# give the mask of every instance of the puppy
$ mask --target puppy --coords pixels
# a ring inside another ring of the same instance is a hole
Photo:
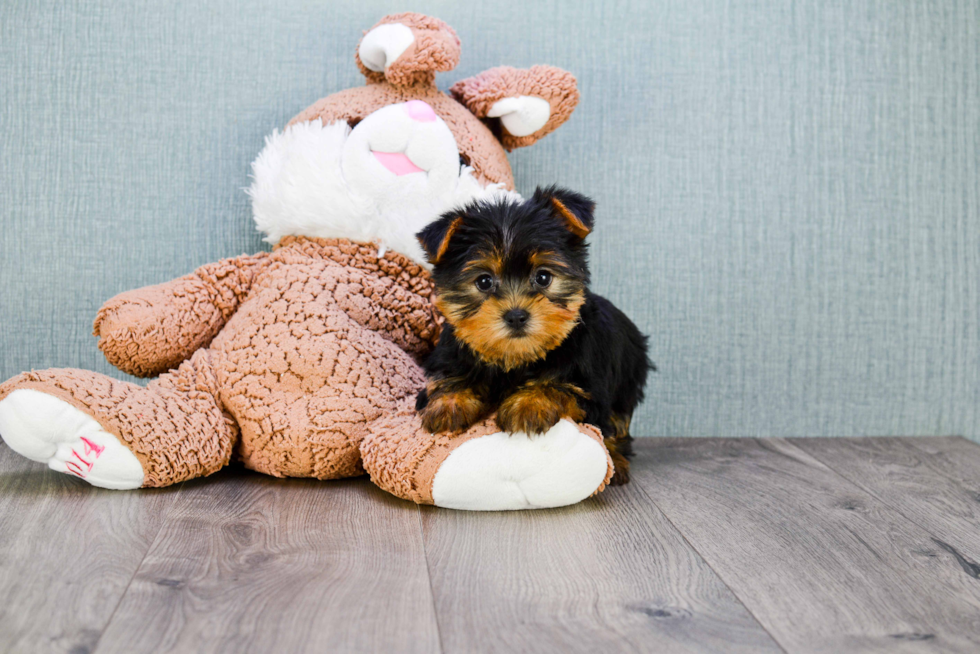
[[[537,190],[530,200],[520,203],[508,199],[471,204],[459,211],[447,213],[417,234],[433,268],[437,307],[446,319],[440,340],[425,363],[427,386],[418,394],[416,406],[425,429],[432,433],[461,432],[496,409],[498,425],[507,432],[544,433],[564,417],[599,427],[614,464],[613,485],[629,481],[630,419],[642,397],[648,371],[653,368],[647,357],[646,337],[609,301],[590,292],[585,237],[592,231],[594,203],[584,196],[554,187]]]

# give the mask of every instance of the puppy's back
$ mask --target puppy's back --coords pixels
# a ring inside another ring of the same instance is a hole
[[[644,389],[649,371],[657,369],[648,357],[647,338],[627,316],[605,297],[589,292],[581,314],[583,322],[589,321],[598,338],[598,360],[607,362],[610,371],[609,380],[612,392],[612,412],[629,416],[644,397]]]

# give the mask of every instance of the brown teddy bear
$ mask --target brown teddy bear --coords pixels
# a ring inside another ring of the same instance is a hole
[[[294,118],[283,132],[271,135],[253,165],[252,203],[256,223],[274,250],[208,264],[174,281],[120,294],[104,304],[93,323],[99,346],[113,366],[139,377],[159,376],[144,388],[81,369],[54,369],[24,373],[0,385],[0,435],[15,452],[102,487],[117,489],[164,486],[213,473],[236,457],[251,469],[271,475],[334,479],[368,473],[381,488],[416,502],[466,509],[506,509],[555,506],[576,502],[604,488],[613,470],[597,429],[563,420],[541,437],[501,433],[491,419],[458,436],[426,434],[413,410],[414,396],[425,381],[417,361],[432,348],[439,330],[425,258],[414,234],[445,211],[469,201],[513,192],[513,178],[504,150],[530,145],[565,122],[579,99],[573,76],[554,67],[495,68],[453,85],[450,97],[435,88],[435,72],[453,70],[460,57],[460,41],[448,25],[432,17],[406,13],[386,17],[362,37],[355,59],[368,84],[323,98]]]

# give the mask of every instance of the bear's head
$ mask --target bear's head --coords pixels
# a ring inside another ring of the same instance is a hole
[[[271,135],[253,165],[253,182],[249,191],[256,223],[271,244],[288,235],[373,242],[401,253],[428,267],[415,234],[445,211],[473,200],[513,193],[513,178],[505,150],[531,145],[566,121],[579,100],[574,76],[549,65],[522,70],[500,66],[454,84],[448,96],[435,87],[435,72],[453,70],[460,58],[460,42],[453,30],[440,20],[411,12],[387,16],[362,37],[354,59],[367,80],[366,86],[342,91],[321,99],[295,117],[284,130]]]

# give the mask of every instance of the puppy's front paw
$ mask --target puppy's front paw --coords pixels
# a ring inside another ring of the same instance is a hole
[[[522,432],[532,435],[545,433],[561,419],[561,415],[552,407],[535,407],[502,405],[497,416],[497,422],[501,429],[507,432]]]
[[[420,412],[423,428],[427,431],[434,434],[446,432],[458,433],[464,431],[480,419],[485,414],[485,404],[469,390],[460,391],[429,395],[427,403]]]
[[[523,432],[527,434],[541,434],[546,432],[565,416],[576,421],[583,419],[584,415],[574,396],[559,389],[543,385],[522,388],[504,400],[498,411],[497,423],[506,432]]]

